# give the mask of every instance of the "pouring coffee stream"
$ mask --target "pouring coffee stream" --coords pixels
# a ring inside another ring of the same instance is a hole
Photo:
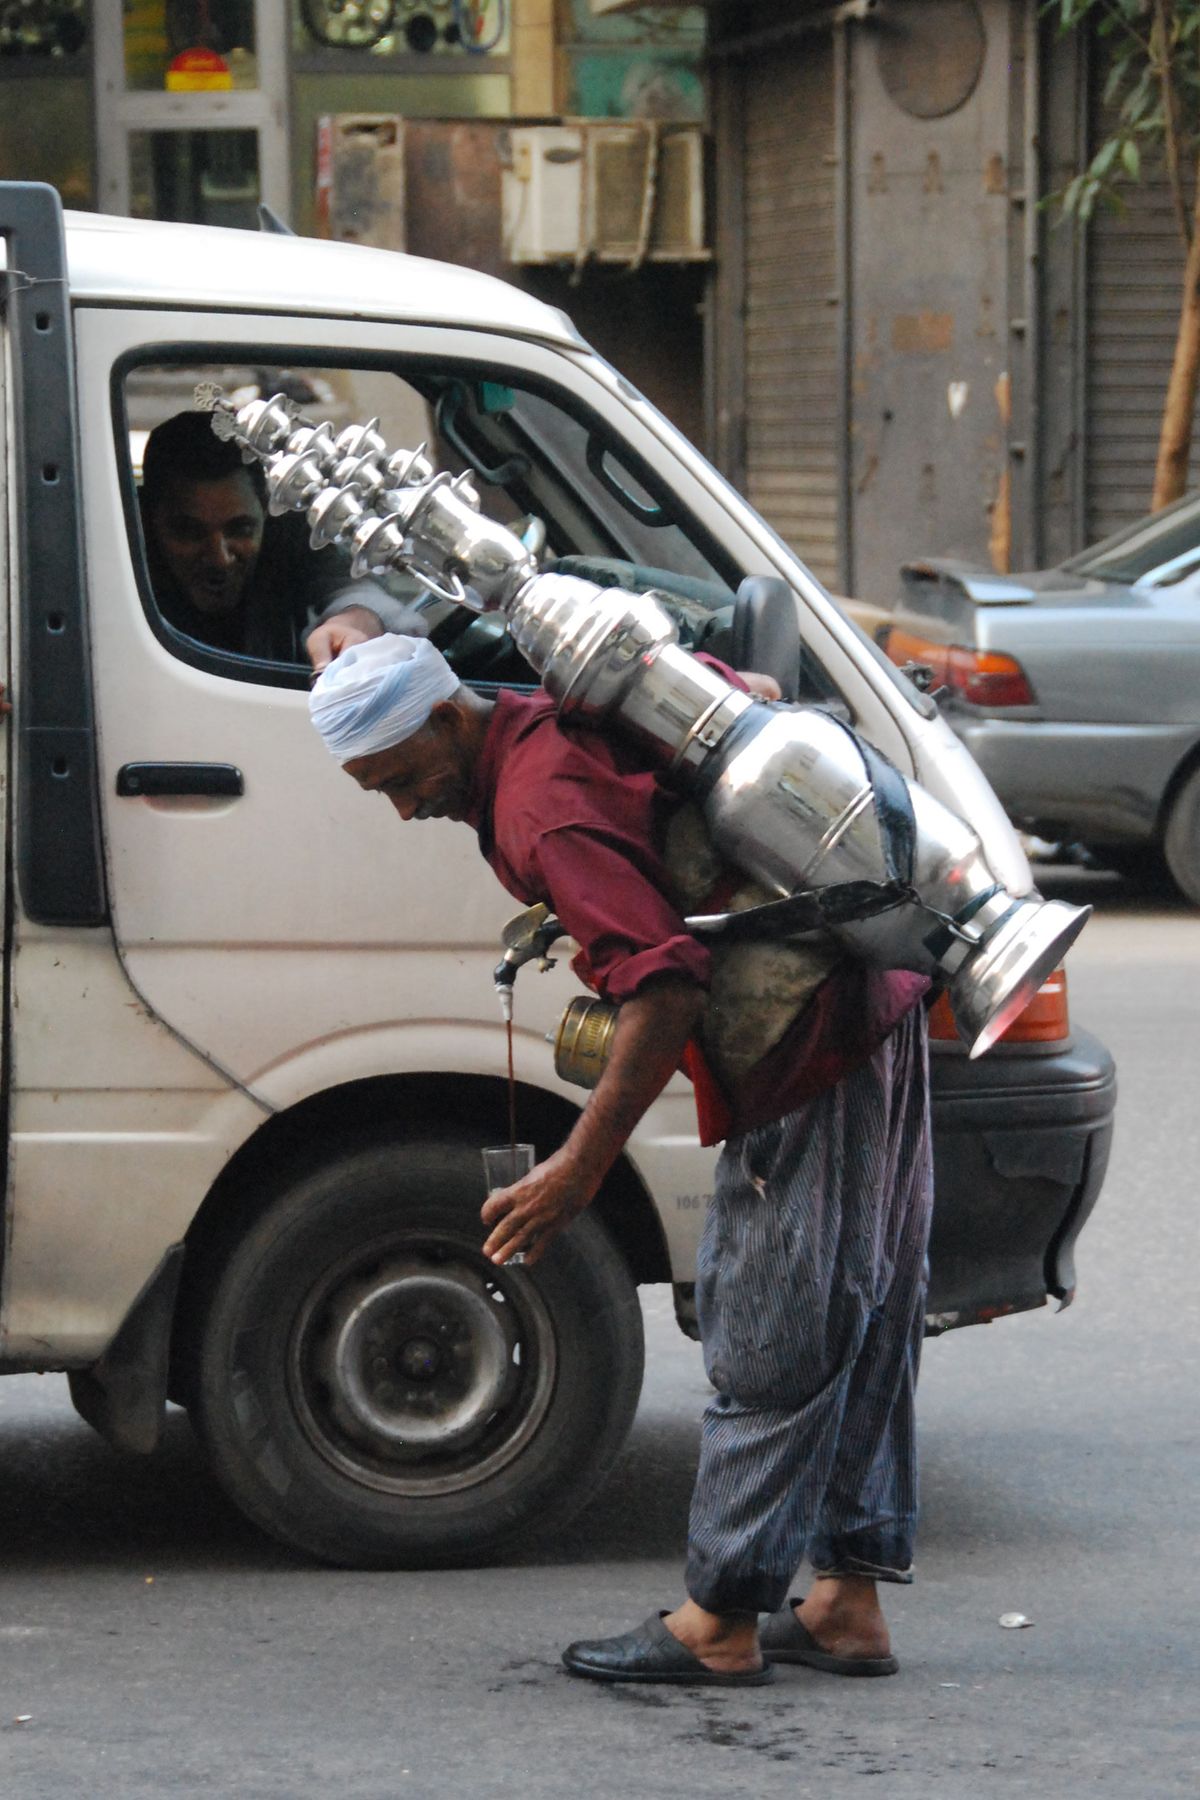
[[[513,1025],[514,984],[518,970],[531,960],[537,960],[543,973],[556,965],[548,953],[551,946],[564,932],[558,920],[544,903],[537,903],[508,920],[502,932],[503,954],[494,971],[493,981],[506,1027],[507,1047],[508,1101],[510,1143],[516,1148],[516,1092]]]
[[[509,1136],[511,1150],[515,1158],[517,1135],[516,1089],[514,1061],[513,1021],[511,1010],[506,1020],[508,1099]]]

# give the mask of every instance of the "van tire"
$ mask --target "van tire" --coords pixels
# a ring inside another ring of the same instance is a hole
[[[389,1141],[342,1156],[292,1182],[252,1223],[222,1264],[200,1331],[192,1417],[221,1484],[240,1510],[275,1539],[326,1562],[348,1567],[421,1567],[485,1562],[562,1520],[596,1492],[621,1447],[636,1409],[643,1369],[642,1319],[633,1278],[598,1219],[584,1213],[529,1271],[494,1269],[480,1254],[482,1179],[478,1150],[459,1142]]]
[[[1194,905],[1200,906],[1200,766],[1186,778],[1173,801],[1167,822],[1163,845],[1167,866],[1176,885],[1185,898]]]

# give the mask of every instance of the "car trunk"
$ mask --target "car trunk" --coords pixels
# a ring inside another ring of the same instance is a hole
[[[1110,583],[1066,568],[1004,575],[949,561],[929,559],[906,564],[901,568],[902,598],[893,617],[907,629],[926,630],[934,641],[970,644],[981,640],[978,623],[986,613],[989,623],[984,635],[991,642],[997,642],[997,616],[1005,611],[1091,605],[1112,591]]]

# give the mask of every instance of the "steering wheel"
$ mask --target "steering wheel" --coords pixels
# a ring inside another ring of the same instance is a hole
[[[497,614],[470,615],[468,627],[458,637],[447,658],[455,673],[463,680],[499,680],[507,665],[513,665],[506,678],[511,682],[536,682],[536,676],[526,668],[501,616]]]
[[[676,624],[681,645],[686,649],[711,649],[720,656],[724,651],[733,614],[734,595],[719,583],[633,563],[628,560],[604,555],[572,554],[558,558],[552,567],[557,571],[634,594],[652,591],[659,603]]]

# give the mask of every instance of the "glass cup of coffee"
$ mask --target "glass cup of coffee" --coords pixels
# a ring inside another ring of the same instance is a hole
[[[531,1171],[536,1161],[535,1147],[531,1144],[519,1143],[485,1148],[481,1151],[487,1194],[509,1187]],[[506,1266],[519,1266],[525,1262],[525,1252],[517,1252],[508,1258]]]

